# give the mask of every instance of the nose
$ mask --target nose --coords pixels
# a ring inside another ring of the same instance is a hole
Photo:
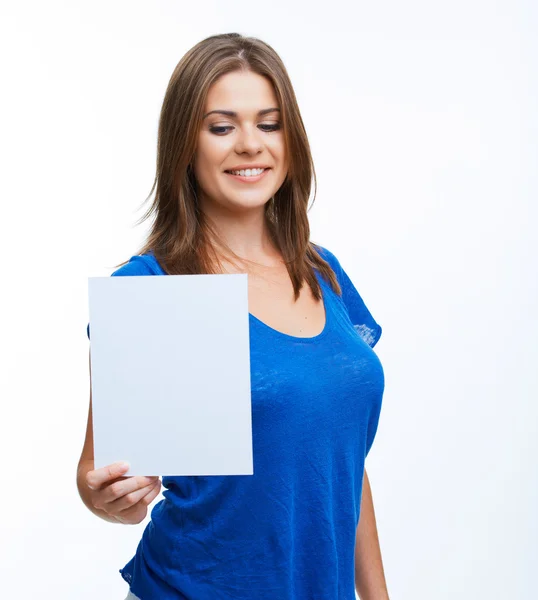
[[[236,152],[239,154],[243,153],[254,154],[261,152],[263,149],[262,132],[255,126],[251,127],[247,126],[242,129],[241,134],[237,137]]]

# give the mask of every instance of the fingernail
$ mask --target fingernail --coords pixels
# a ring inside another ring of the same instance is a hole
[[[121,469],[129,468],[129,463],[125,461],[121,461],[117,463],[118,467]]]

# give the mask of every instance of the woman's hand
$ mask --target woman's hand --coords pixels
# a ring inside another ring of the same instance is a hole
[[[137,524],[145,519],[149,505],[160,492],[161,482],[158,476],[137,476],[123,477],[122,474],[128,471],[129,467],[128,463],[114,463],[96,470],[90,470],[86,473],[85,482],[90,491],[89,497],[92,504],[96,509],[104,511],[109,517],[123,524]]]

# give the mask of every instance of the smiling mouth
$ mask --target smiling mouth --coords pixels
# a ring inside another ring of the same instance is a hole
[[[272,169],[266,167],[261,173],[252,175],[237,175],[230,171],[223,171],[227,174],[234,179],[237,183],[246,184],[252,184],[256,183],[264,178],[267,173]]]
[[[264,172],[269,170],[270,168],[266,167],[265,169],[264,167],[261,173],[259,173],[248,175],[243,175],[238,171],[226,170],[225,173],[236,176],[247,177],[256,177],[264,173]],[[247,170],[251,171],[251,169],[242,169],[242,171],[246,173]]]

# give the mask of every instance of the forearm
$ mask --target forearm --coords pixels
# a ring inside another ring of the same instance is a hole
[[[79,462],[77,473],[77,487],[81,498],[86,507],[94,514],[104,520],[113,523],[119,523],[119,521],[113,517],[109,515],[103,510],[95,508],[91,501],[91,491],[86,482],[86,473],[89,471],[94,469],[94,461],[89,459],[84,459]]]
[[[388,600],[389,597],[384,572],[377,530],[373,501],[370,484],[365,469],[364,476],[360,515],[359,522],[356,533],[355,558],[355,586],[361,600]]]

